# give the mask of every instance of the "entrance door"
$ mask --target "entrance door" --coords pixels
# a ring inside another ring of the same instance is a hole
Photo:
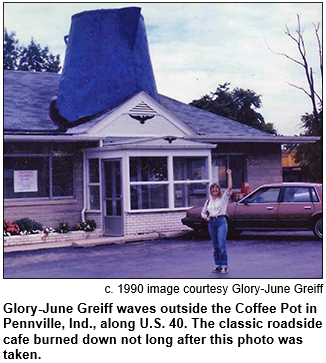
[[[105,160],[102,162],[103,178],[103,221],[104,235],[109,236],[120,236],[124,235],[123,214],[122,192],[121,165],[121,160],[113,159],[111,160]]]

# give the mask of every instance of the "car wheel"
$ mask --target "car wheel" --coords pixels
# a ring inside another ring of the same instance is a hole
[[[313,230],[314,233],[317,238],[322,239],[323,235],[323,230],[322,232],[323,226],[322,217],[318,218],[317,218],[314,223]]]

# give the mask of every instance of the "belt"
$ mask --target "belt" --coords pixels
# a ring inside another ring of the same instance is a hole
[[[213,216],[209,218],[211,219],[217,219],[223,217],[227,217],[224,215],[221,215],[217,216]]]

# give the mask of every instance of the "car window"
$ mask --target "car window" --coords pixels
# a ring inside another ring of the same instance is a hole
[[[262,188],[257,191],[244,200],[245,203],[275,203],[279,200],[278,199],[280,188],[278,187],[269,188],[265,187],[267,188]]]
[[[319,198],[318,197],[315,189],[313,188],[311,188],[312,201],[315,202],[319,202]]]
[[[286,203],[311,202],[310,191],[308,187],[286,187],[284,191],[283,201]]]

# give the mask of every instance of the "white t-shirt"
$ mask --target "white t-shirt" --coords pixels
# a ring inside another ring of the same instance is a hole
[[[204,206],[202,210],[201,214],[204,219],[208,216],[210,217],[214,217],[222,215],[226,215],[226,211],[228,203],[230,196],[230,194],[225,190],[221,198],[218,198],[214,200],[211,198],[205,202]]]

